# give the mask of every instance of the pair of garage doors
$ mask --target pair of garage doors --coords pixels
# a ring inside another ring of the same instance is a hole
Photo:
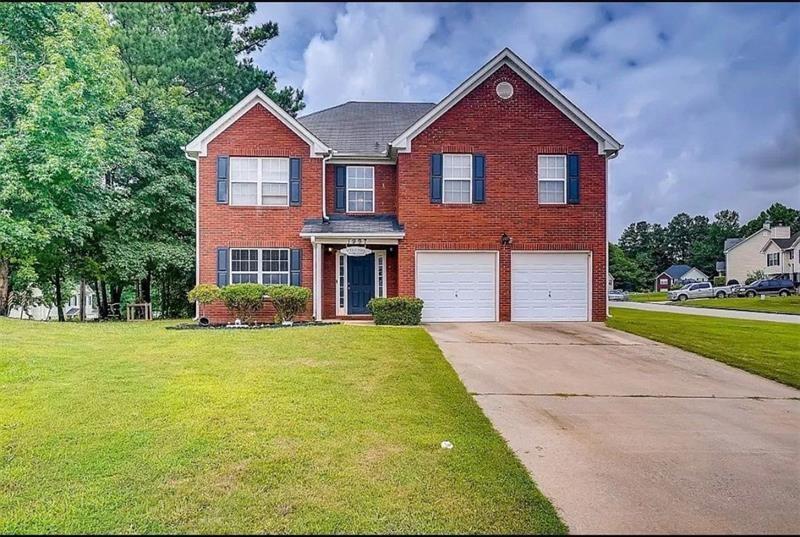
[[[423,322],[461,322],[494,321],[498,320],[498,252],[418,252],[416,262],[416,295],[424,300]],[[584,253],[562,252],[513,252],[511,258],[511,321],[588,321],[589,270],[588,255]]]

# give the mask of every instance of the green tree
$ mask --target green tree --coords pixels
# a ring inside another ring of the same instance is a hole
[[[741,230],[741,235],[744,237],[751,235],[760,229],[768,220],[772,226],[779,225],[790,226],[792,233],[800,232],[800,210],[795,209],[776,202],[770,206],[767,210],[763,211],[756,217],[745,224]]]
[[[14,233],[4,233],[0,241],[0,255],[10,267],[21,261],[33,265],[39,274],[54,281],[60,320],[63,320],[61,285],[74,260],[80,256],[93,232],[92,222],[102,211],[104,197],[102,185],[104,176],[116,167],[125,164],[132,154],[142,113],[130,103],[118,51],[111,42],[111,29],[105,14],[95,4],[4,4],[1,9],[0,68],[4,82],[3,95],[11,100],[2,109],[3,138],[0,142],[0,168],[3,174],[0,186],[0,233],[14,227]],[[31,243],[20,245],[20,239]]]
[[[615,287],[629,291],[637,291],[644,290],[650,287],[650,282],[648,279],[648,267],[641,266],[641,262],[634,259],[629,258],[621,248],[613,243],[609,243],[609,271],[614,278]]]
[[[99,247],[97,257],[101,259],[101,288],[106,280],[118,283],[112,287],[112,301],[119,302],[122,282],[138,281],[139,300],[150,301],[157,298],[162,315],[183,315],[187,313],[186,293],[194,284],[194,167],[180,148],[254,88],[260,88],[292,115],[303,108],[302,91],[289,87],[278,90],[275,73],[258,68],[247,55],[260,49],[278,35],[278,26],[271,22],[252,27],[246,23],[255,11],[255,3],[103,3],[114,22],[114,41],[120,49],[132,94],[144,112],[144,120],[137,134],[140,145],[139,157],[129,166],[115,171],[109,180],[119,195],[114,219]]]

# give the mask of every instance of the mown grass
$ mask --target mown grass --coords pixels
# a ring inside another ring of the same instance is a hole
[[[752,298],[736,298],[691,300],[677,304],[681,306],[701,308],[711,308],[770,313],[775,313],[796,315],[800,315],[800,296],[795,296],[786,297],[774,296],[768,296],[762,301],[760,297]]]
[[[795,324],[690,315],[679,313],[666,313],[611,307],[611,316],[607,321],[608,326],[681,348],[800,389],[800,327]]]
[[[250,331],[167,331],[164,323],[71,324],[39,323],[0,319],[0,533],[530,533],[566,532],[563,523],[469,395],[428,334],[420,328],[339,326]],[[439,448],[444,439],[455,443],[452,451]]]
[[[655,302],[666,301],[668,300],[666,292],[653,292],[649,293],[629,293],[629,300],[636,302]]]

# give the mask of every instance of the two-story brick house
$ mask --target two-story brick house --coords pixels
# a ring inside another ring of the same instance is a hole
[[[254,91],[185,147],[187,155],[197,166],[197,281],[221,285],[249,281],[290,283],[310,287],[314,293],[309,315],[321,319],[367,315],[366,303],[374,296],[412,295],[425,299],[423,321],[602,320],[606,317],[607,163],[623,146],[513,53],[506,48],[439,103],[380,103],[351,102],[294,119],[258,91]],[[221,304],[205,310],[214,321],[230,318]]]

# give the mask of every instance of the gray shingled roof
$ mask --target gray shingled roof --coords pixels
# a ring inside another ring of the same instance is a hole
[[[693,268],[687,265],[672,265],[663,272],[668,275],[674,280],[680,279],[684,275]]]
[[[305,234],[350,233],[356,234],[363,233],[399,233],[405,230],[394,215],[366,215],[358,216],[336,215],[331,215],[328,222],[325,222],[321,219],[306,219],[301,232]]]
[[[800,232],[793,234],[790,238],[784,239],[772,239],[775,244],[779,247],[783,249],[787,249],[791,247],[794,243],[800,236]]]
[[[730,238],[725,240],[724,245],[724,250],[727,250],[731,248],[743,240],[742,238]]]
[[[352,101],[298,118],[299,122],[327,145],[342,154],[370,156],[382,156],[387,145],[403,131],[435,106],[435,103],[381,102],[361,102]]]

